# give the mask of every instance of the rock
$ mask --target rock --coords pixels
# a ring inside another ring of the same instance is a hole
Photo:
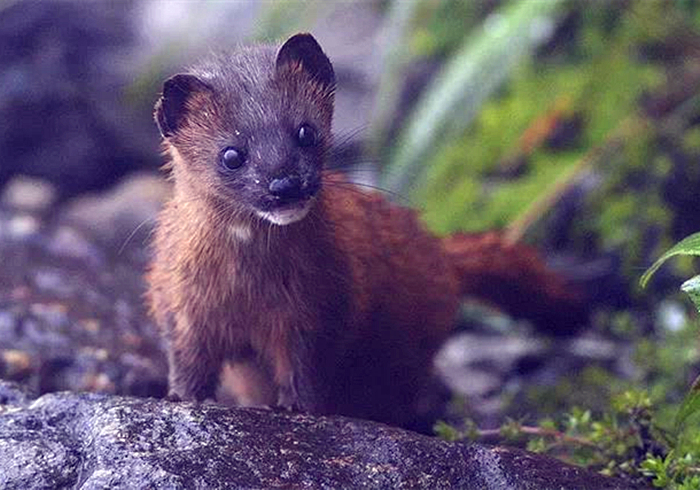
[[[42,211],[46,211],[56,202],[57,194],[55,187],[48,182],[38,179],[34,179],[20,176],[13,179],[7,184],[0,196],[0,201],[5,205],[16,209],[37,212]]]
[[[0,208],[0,364],[0,378],[20,382],[42,393],[61,390],[84,391],[143,396],[163,396],[166,391],[166,362],[160,348],[160,339],[155,327],[147,317],[143,303],[143,274],[146,255],[143,245],[120,253],[103,245],[92,230],[80,230],[64,220],[49,220],[36,213]]]
[[[539,489],[630,489],[629,484],[559,462],[547,457],[509,448],[491,448],[476,444],[451,443],[374,423],[338,417],[320,417],[259,409],[233,409],[215,405],[202,405],[103,395],[62,393],[49,394],[32,401],[26,392],[9,383],[0,382],[0,457],[0,487],[8,489],[71,488],[393,488]]]
[[[86,4],[81,1],[41,1],[3,4],[0,28],[0,93],[0,186],[16,175],[38,177],[53,184],[58,195],[64,198],[87,190],[105,188],[130,171],[158,166],[157,133],[151,120],[150,111],[135,106],[128,90],[138,73],[133,61],[139,48],[133,17],[133,2]]]
[[[155,175],[147,173],[138,173],[126,178],[116,186],[105,192],[86,195],[75,198],[66,203],[60,213],[63,221],[89,232],[107,248],[121,253],[128,247],[135,247],[143,249],[154,227],[156,216],[171,191],[171,184],[166,181],[165,175]]]
[[[548,354],[545,341],[541,339],[516,336],[489,336],[470,333],[461,333],[451,337],[441,349],[436,357],[435,363],[439,373],[453,392],[472,397],[483,397],[501,389],[503,385],[503,377],[515,370],[519,361],[527,356],[544,356]]]
[[[438,376],[458,399],[468,400],[468,416],[480,427],[494,428],[501,425],[505,415],[516,419],[537,414],[549,414],[537,405],[539,397],[532,397],[530,390],[553,390],[565,379],[575,379],[592,366],[597,366],[624,379],[639,378],[639,370],[634,361],[634,351],[625,339],[611,339],[595,332],[583,331],[571,338],[553,338],[536,331],[533,325],[513,319],[489,308],[468,304],[463,308],[460,327],[442,346],[435,358],[435,366]],[[459,424],[465,415],[463,408],[456,404],[440,417]],[[600,400],[600,406],[589,400],[579,401],[589,409],[604,410],[606,401]]]

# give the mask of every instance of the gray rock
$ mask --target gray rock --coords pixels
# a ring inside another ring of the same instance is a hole
[[[51,206],[55,204],[57,197],[57,191],[53,185],[43,180],[24,177],[16,177],[10,181],[0,195],[0,201],[5,205],[21,210],[40,212],[49,210]]]
[[[171,184],[166,180],[165,175],[154,175],[146,173],[138,173],[126,178],[116,186],[104,192],[85,195],[73,199],[66,203],[60,213],[61,221],[86,231],[108,250],[116,251],[120,255],[127,249],[139,248],[143,249],[154,226],[157,214],[171,191]]]
[[[135,77],[133,55],[140,50],[132,18],[134,1],[113,3],[105,2],[51,1],[37,2],[3,2],[0,24],[0,88],[0,186],[16,175],[37,177],[53,184],[58,197],[71,196],[84,191],[105,188],[130,171],[147,168],[154,169],[158,166],[157,135],[148,110],[138,106],[128,92]]]
[[[22,383],[41,392],[68,390],[157,397],[165,394],[167,368],[156,329],[147,317],[143,303],[143,276],[146,253],[143,245],[127,248],[120,254],[96,238],[97,232],[89,229],[81,230],[61,220],[48,220],[35,213],[14,211],[0,208],[0,365],[0,377]],[[28,232],[11,232],[18,219],[32,224]]]
[[[491,448],[474,444],[451,443],[378,424],[339,417],[320,417],[258,409],[233,409],[215,405],[199,405],[103,395],[62,393],[48,394],[33,400],[15,385],[0,381],[0,487],[6,489],[69,488],[371,488],[562,489],[630,489],[628,484],[577,468],[546,457],[508,448]]]

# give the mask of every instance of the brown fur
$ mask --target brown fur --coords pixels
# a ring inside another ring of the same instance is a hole
[[[155,256],[148,276],[150,306],[168,344],[171,393],[185,399],[200,400],[214,396],[223,363],[233,362],[230,374],[238,377],[240,398],[254,404],[276,403],[317,413],[337,413],[405,425],[413,423],[420,395],[430,383],[432,356],[450,332],[462,293],[482,294],[498,303],[503,300],[491,284],[507,278],[517,290],[546,288],[538,298],[544,304],[561,286],[528,249],[504,246],[496,234],[487,239],[461,235],[442,240],[425,231],[413,211],[394,206],[381,197],[349,186],[339,174],[326,173],[307,217],[281,227],[251,213],[251,204],[266,188],[257,186],[260,180],[313,168],[319,172],[329,145],[332,108],[332,71],[323,54],[304,35],[295,37],[305,59],[283,63],[289,55],[278,54],[276,69],[272,50],[246,52],[222,66],[236,65],[243,74],[210,75],[211,67],[196,72],[200,78],[174,77],[157,107],[157,119],[166,140],[175,187],[174,196],[160,216],[154,242]],[[282,120],[297,124],[310,120],[319,130],[318,148],[284,150],[285,138],[256,146],[256,138],[275,138]],[[230,143],[250,145],[250,158],[245,168],[224,174],[215,172],[218,151]],[[247,140],[235,139],[247,131]]]
[[[165,325],[173,361],[179,368],[171,379],[171,386],[183,385],[199,399],[212,395],[223,361],[245,362],[251,357],[260,359],[279,388],[286,397],[299,398],[291,404],[319,413],[340,413],[401,423],[406,422],[415,393],[429,381],[432,355],[451,329],[458,300],[458,282],[438,240],[422,230],[412,212],[393,207],[381,198],[329,183],[323,190],[311,215],[300,222],[281,227],[260,223],[252,228],[252,238],[244,244],[226,232],[227,216],[218,216],[195,199],[175,198],[163,212],[155,241],[156,257],[150,274],[152,309],[159,325]],[[177,373],[195,371],[193,387]],[[202,387],[199,373],[205,373],[206,382]]]

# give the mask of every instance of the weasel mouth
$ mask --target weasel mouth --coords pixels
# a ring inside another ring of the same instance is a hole
[[[320,180],[308,178],[302,179],[295,175],[286,175],[273,179],[268,185],[268,193],[258,207],[257,212],[258,216],[276,225],[287,225],[301,220],[307,215],[320,188]]]
[[[303,201],[292,204],[278,206],[272,209],[265,211],[257,211],[258,216],[276,225],[284,226],[301,220],[307,215],[312,205],[313,199],[308,199]]]

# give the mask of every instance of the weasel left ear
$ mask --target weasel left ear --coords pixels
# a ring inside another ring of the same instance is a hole
[[[198,94],[208,93],[212,90],[206,83],[196,76],[191,74],[177,74],[165,81],[164,83],[162,95],[155,105],[155,119],[160,132],[163,137],[171,137],[183,124],[189,115],[189,111],[188,102]]]
[[[296,64],[309,74],[318,82],[327,87],[332,88],[335,83],[335,77],[332,65],[330,61],[323,51],[318,43],[312,35],[308,33],[300,33],[289,38],[278,51],[276,62],[276,70],[278,73],[285,68],[292,66]]]

